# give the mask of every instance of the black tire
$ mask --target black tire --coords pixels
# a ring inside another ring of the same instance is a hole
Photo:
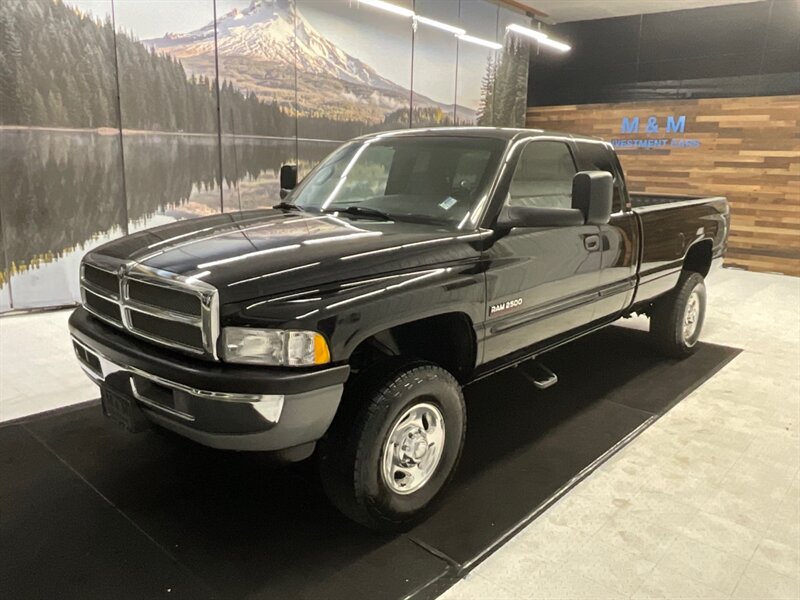
[[[403,531],[422,519],[451,478],[459,461],[466,430],[466,413],[462,391],[458,383],[450,373],[436,365],[424,362],[395,363],[370,368],[347,386],[343,405],[326,436],[320,441],[318,455],[321,480],[326,493],[335,506],[350,519],[373,530],[384,532]],[[405,434],[399,421],[411,408],[422,406],[433,406],[442,418],[444,436],[438,460],[429,471],[429,478],[416,490],[399,493],[388,484],[383,473],[384,455],[389,435],[394,431]]]
[[[658,350],[665,355],[674,358],[685,358],[695,351],[704,321],[706,309],[706,290],[703,276],[695,272],[683,271],[678,283],[673,290],[655,303],[650,317],[650,333]],[[696,302],[696,309],[692,310],[694,317],[687,314],[687,306],[694,295],[692,302]],[[690,319],[694,326],[690,331],[683,329]]]

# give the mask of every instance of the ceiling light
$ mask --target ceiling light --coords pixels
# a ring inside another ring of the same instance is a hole
[[[407,17],[413,17],[415,14],[413,10],[398,6],[382,0],[359,0],[360,4],[364,4],[402,16]]]
[[[449,32],[458,36],[466,34],[466,30],[422,16],[418,15],[414,18],[418,22]]]
[[[506,29],[509,31],[512,31],[531,38],[539,40],[548,38],[547,34],[540,31],[529,28],[516,24],[509,24]]]
[[[511,31],[536,40],[541,44],[548,46],[563,52],[571,50],[571,46],[567,44],[552,39],[546,34],[540,31],[529,28],[516,24],[507,25],[507,31]]]
[[[571,46],[565,43],[560,42],[552,39],[547,38],[539,40],[539,43],[553,48],[562,52],[566,52],[571,50]]]
[[[463,34],[455,36],[460,40],[472,43],[486,47],[494,49],[502,49],[502,44],[486,40],[472,36]]]

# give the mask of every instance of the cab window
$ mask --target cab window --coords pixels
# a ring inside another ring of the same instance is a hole
[[[508,206],[515,206],[549,208],[572,208],[572,180],[577,171],[575,163],[567,143],[552,141],[532,141],[524,148],[517,165],[509,189]]]
[[[582,164],[582,168],[588,170],[599,170],[609,172],[614,178],[612,209],[615,213],[624,210],[623,197],[624,199],[623,184],[620,166],[612,150],[602,144],[585,142],[578,142],[579,156]]]

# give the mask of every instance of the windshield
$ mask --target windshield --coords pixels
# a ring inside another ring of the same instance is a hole
[[[337,211],[377,215],[382,213],[393,219],[457,226],[466,221],[477,202],[487,191],[506,143],[499,139],[459,136],[415,136],[403,138],[378,138],[346,144],[338,149],[326,159],[302,182],[288,200],[306,210]]]

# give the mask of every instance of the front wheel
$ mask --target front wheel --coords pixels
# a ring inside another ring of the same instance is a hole
[[[682,358],[690,355],[695,351],[704,321],[706,309],[706,290],[703,276],[696,272],[684,271],[673,291],[657,301],[651,314],[650,331],[659,350],[666,355],[675,358]]]
[[[344,514],[360,524],[379,531],[398,531],[408,528],[422,518],[450,479],[459,460],[465,435],[466,417],[463,396],[459,384],[449,372],[433,364],[419,362],[378,369],[360,375],[357,384],[350,387],[345,401],[352,409],[338,416],[331,429],[321,442],[319,455],[321,479],[327,495]]]

